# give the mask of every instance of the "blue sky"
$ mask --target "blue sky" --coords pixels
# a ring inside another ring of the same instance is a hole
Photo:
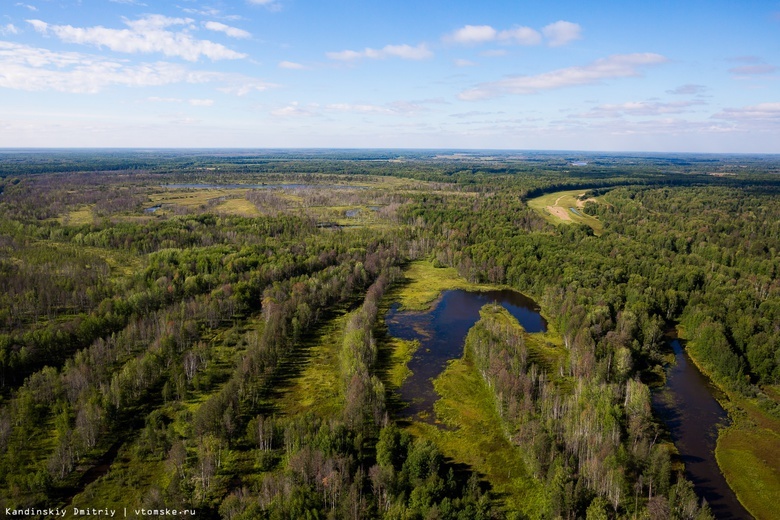
[[[142,0],[6,0],[0,8],[0,147],[366,147],[780,153],[780,1],[645,1],[561,2],[484,0],[480,2],[343,0],[146,1]]]

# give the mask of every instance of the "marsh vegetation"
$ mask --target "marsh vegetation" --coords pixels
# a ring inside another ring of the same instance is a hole
[[[711,511],[687,478],[667,426],[651,410],[651,396],[671,358],[664,332],[678,325],[690,356],[719,388],[732,425],[718,436],[717,460],[730,486],[753,517],[771,518],[780,488],[780,390],[780,171],[773,157],[500,154],[453,159],[435,153],[378,151],[62,152],[4,151],[0,163],[0,507],[174,507],[197,510],[201,518],[711,518]],[[518,290],[538,303],[547,331],[528,330],[504,308],[485,301],[452,358],[432,380],[433,403],[426,417],[409,416],[402,387],[417,373],[413,361],[424,341],[394,336],[387,312],[428,311],[446,290]],[[544,208],[565,208],[570,221],[560,222]]]

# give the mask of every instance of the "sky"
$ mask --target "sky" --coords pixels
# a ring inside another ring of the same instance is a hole
[[[369,0],[170,0],[2,0],[0,7],[0,147],[62,147],[411,148],[753,153],[780,153],[780,0],[535,1]]]

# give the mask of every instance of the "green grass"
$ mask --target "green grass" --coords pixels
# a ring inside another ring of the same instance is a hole
[[[260,215],[260,213],[255,205],[246,199],[242,198],[231,198],[215,206],[215,211],[232,215],[248,217],[255,217]]]
[[[94,219],[94,214],[92,210],[92,204],[87,206],[83,206],[73,210],[71,210],[66,214],[59,218],[60,222],[64,225],[69,225],[76,226],[92,224]]]
[[[777,518],[778,504],[780,497],[780,439],[775,432],[745,424],[744,419],[720,434],[716,450],[716,458],[728,482],[745,508],[758,520]]]
[[[391,301],[400,303],[401,310],[426,310],[431,307],[443,291],[455,289],[480,290],[486,291],[498,288],[497,286],[471,283],[462,278],[454,268],[435,268],[428,260],[421,260],[410,263],[404,274],[406,280],[388,294],[387,299]]]
[[[579,196],[587,191],[582,189],[577,189],[550,193],[528,200],[528,206],[536,211],[541,215],[549,222],[555,225],[560,224],[584,224],[592,228],[595,234],[600,234],[603,230],[603,223],[596,218],[585,214],[582,210],[583,202],[579,200]],[[570,208],[575,208],[579,214],[572,212]],[[591,199],[597,202],[597,199]]]
[[[468,358],[451,361],[447,368],[434,382],[435,389],[441,397],[434,405],[436,420],[443,428],[423,422],[414,422],[408,427],[411,434],[432,440],[446,457],[457,463],[468,465],[490,483],[500,505],[508,511],[518,511],[529,518],[543,518],[548,516],[548,496],[542,484],[535,480],[527,468],[522,449],[510,442],[492,394]],[[497,289],[496,286],[469,283],[452,268],[434,268],[429,261],[418,261],[410,264],[405,271],[405,280],[388,293],[384,303],[399,302],[403,310],[427,310],[440,296],[442,291],[454,289],[481,290]],[[498,319],[508,319],[525,334],[530,355],[535,362],[551,371],[566,360],[560,337],[553,331],[537,334],[526,334],[515,319],[502,308]],[[390,337],[388,342],[393,353],[387,379],[397,388],[408,374],[406,364],[417,347],[416,342],[404,342]]]
[[[527,468],[521,448],[511,444],[507,437],[492,394],[472,364],[466,358],[452,361],[445,371],[434,382],[435,389],[441,396],[434,406],[437,419],[445,428],[419,422],[412,423],[409,429],[413,434],[433,441],[445,456],[457,463],[464,463],[483,476],[491,485],[499,503],[508,511],[518,511],[531,518],[545,518],[548,512],[548,499],[543,485],[534,479]]]
[[[339,353],[342,346],[344,327],[350,314],[343,314],[320,327],[318,333],[304,344],[302,349],[307,350],[307,360],[299,376],[293,380],[291,385],[285,389],[278,406],[283,413],[293,415],[311,412],[323,417],[337,416],[344,405],[344,389],[341,381]]]

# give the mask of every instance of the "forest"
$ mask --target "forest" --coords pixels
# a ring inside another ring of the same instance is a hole
[[[772,518],[780,491],[780,164],[778,156],[406,150],[0,150],[0,511],[43,519],[47,510],[115,509],[127,518],[193,514],[196,518],[579,519],[705,519],[717,517],[688,475],[668,426],[653,411],[652,400],[672,359],[668,338],[681,337],[692,360],[713,382],[731,423],[718,432],[717,464],[741,503],[754,518]],[[451,288],[513,289],[536,300],[549,328],[543,335],[529,333],[500,306],[487,304],[466,337],[463,353],[433,383],[440,396],[430,423],[407,415],[399,391],[419,343],[392,337],[384,320],[392,307],[422,312]]]

